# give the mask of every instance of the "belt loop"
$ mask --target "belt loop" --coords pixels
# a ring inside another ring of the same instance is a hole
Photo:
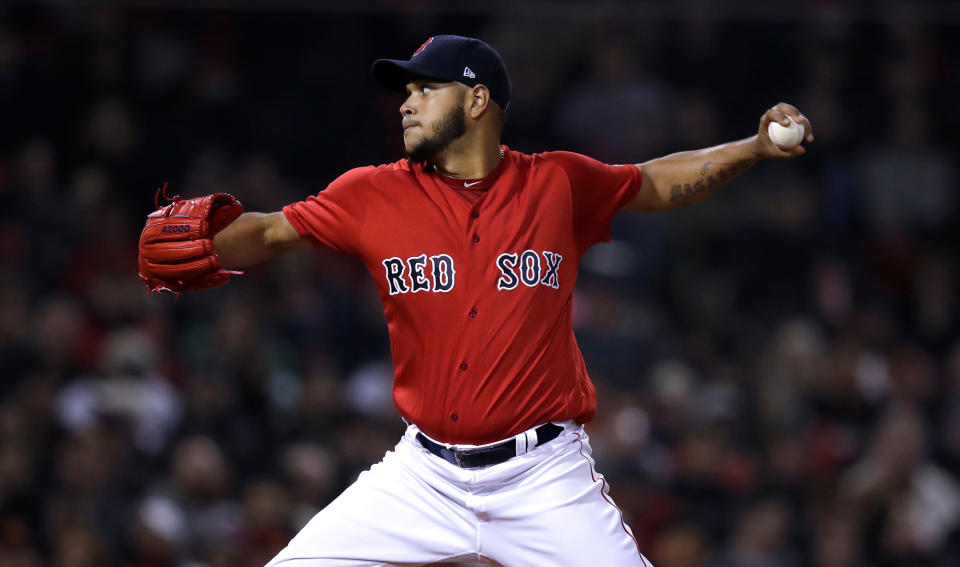
[[[531,429],[524,432],[524,435],[526,439],[526,445],[528,450],[537,446],[538,440],[538,435],[536,429]]]
[[[516,441],[516,455],[520,455],[526,453],[528,449],[528,443],[526,435],[526,432],[519,434],[515,437]]]

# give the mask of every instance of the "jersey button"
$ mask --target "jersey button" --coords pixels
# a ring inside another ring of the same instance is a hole
[[[476,318],[477,316],[477,312],[475,309],[471,309],[468,314],[470,318]]]
[[[474,234],[472,238],[472,239],[474,243],[479,242],[480,238],[477,234]]]
[[[471,216],[474,218],[478,218],[479,216],[479,212],[475,210],[471,211]]]
[[[461,362],[459,366],[460,370],[463,371],[467,370],[468,366],[466,362],[464,361],[465,362]]]

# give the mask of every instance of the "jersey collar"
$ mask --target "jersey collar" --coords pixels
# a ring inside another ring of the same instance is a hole
[[[497,166],[487,176],[477,179],[467,179],[455,178],[438,172],[434,166],[426,166],[425,171],[433,174],[440,180],[450,187],[458,190],[479,191],[483,191],[488,189],[495,183],[502,173],[509,158],[510,150],[506,145],[500,145],[503,152],[503,158]]]

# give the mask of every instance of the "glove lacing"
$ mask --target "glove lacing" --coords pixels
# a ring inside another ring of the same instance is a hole
[[[155,196],[155,206],[158,210],[160,208],[159,199],[161,196],[170,203],[175,203],[183,199],[180,195],[176,195],[171,198],[167,196],[168,183],[166,181],[163,186],[157,189]]]

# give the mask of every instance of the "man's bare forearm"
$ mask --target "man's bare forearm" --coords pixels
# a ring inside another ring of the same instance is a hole
[[[804,154],[806,150],[802,143],[787,147],[779,147],[770,139],[768,128],[773,121],[785,127],[792,121],[803,126],[805,134],[803,142],[814,142],[813,129],[809,120],[792,105],[781,102],[766,111],[761,117],[757,133],[751,137],[704,149],[676,153],[636,165],[643,171],[643,185],[635,197],[622,208],[627,210],[647,212],[668,210],[700,201],[731,181],[753,164],[762,159],[788,159]]]
[[[220,259],[223,268],[241,268],[261,263],[286,252],[309,248],[310,242],[299,237],[280,212],[268,213],[249,212],[242,215],[215,236],[214,241],[214,252]]]
[[[672,209],[702,200],[733,179],[761,158],[756,151],[756,136],[700,150],[680,152],[661,157],[638,165],[642,170],[644,187],[637,199],[629,205],[628,209],[652,211]]]

